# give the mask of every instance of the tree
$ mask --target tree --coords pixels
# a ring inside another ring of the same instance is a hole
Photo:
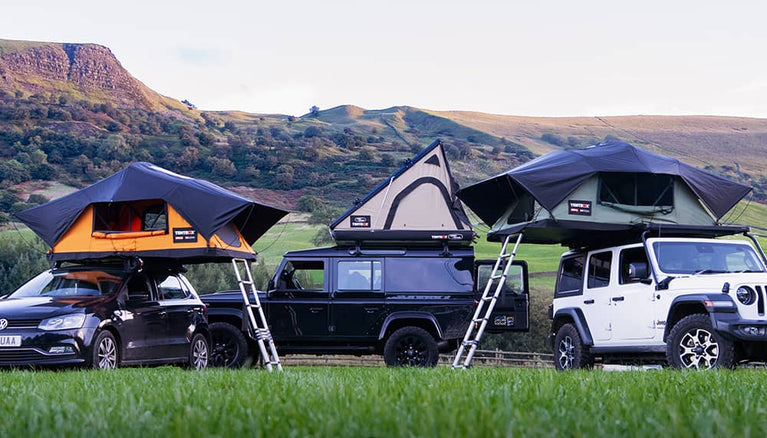
[[[391,154],[385,153],[381,155],[381,164],[386,167],[392,167],[396,164],[396,160],[395,159]]]
[[[322,205],[322,200],[316,196],[307,194],[302,196],[297,200],[296,207],[299,211],[306,212],[311,212],[313,211]]]
[[[320,110],[318,106],[315,105],[310,108],[310,112],[311,116],[316,118],[317,117],[319,116],[319,112]]]
[[[275,182],[278,188],[285,189],[289,189],[292,187],[294,180],[294,174],[295,172],[292,166],[288,165],[282,165],[277,168],[275,176]]]

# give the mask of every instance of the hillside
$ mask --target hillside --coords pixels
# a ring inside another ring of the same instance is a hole
[[[125,70],[108,48],[93,44],[42,43],[0,40],[0,220],[9,213],[108,176],[133,161],[148,161],[182,173],[211,180],[273,205],[295,209],[300,198],[309,195],[337,208],[346,207],[357,197],[362,196],[413,154],[437,138],[443,138],[457,181],[463,186],[515,166],[550,150],[587,146],[609,138],[619,138],[655,152],[670,155],[749,184],[757,188],[753,200],[767,201],[767,119],[720,117],[667,117],[655,116],[551,118],[508,116],[456,111],[442,112],[403,106],[374,110],[348,105],[313,111],[301,116],[204,111],[154,92]]]

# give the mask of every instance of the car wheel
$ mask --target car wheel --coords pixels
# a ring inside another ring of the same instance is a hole
[[[397,330],[389,336],[384,346],[384,361],[389,366],[431,367],[435,366],[438,360],[438,349],[437,344],[432,335],[422,328],[416,327],[404,327]]]
[[[103,330],[98,334],[94,343],[91,365],[95,369],[114,369],[118,367],[119,363],[119,350],[118,345],[113,335],[108,330]]]
[[[573,324],[568,323],[561,326],[557,332],[554,341],[554,354],[555,368],[558,370],[568,370],[591,367],[592,363],[592,359],[588,350],[588,346],[584,345],[581,337],[577,329]]]
[[[237,368],[242,367],[249,355],[248,343],[243,333],[236,327],[231,324],[223,322],[217,322],[210,324],[209,328],[211,336],[210,366],[215,367]]]
[[[735,350],[732,342],[719,336],[714,330],[709,316],[704,314],[693,314],[683,318],[674,325],[668,336],[666,354],[669,365],[675,368],[686,369],[732,368],[735,363]]]
[[[209,359],[209,348],[208,341],[204,335],[200,333],[198,333],[193,336],[190,348],[188,363],[189,368],[199,370],[207,367]]]

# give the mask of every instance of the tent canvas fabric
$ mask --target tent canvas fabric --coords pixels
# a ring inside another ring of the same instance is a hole
[[[192,262],[203,262],[215,259],[236,257],[255,258],[251,245],[288,212],[258,203],[209,182],[180,175],[149,163],[138,162],[88,187],[36,207],[19,212],[15,215],[43,239],[51,248],[51,260],[75,260],[113,256],[133,255],[137,256],[179,258]]]
[[[388,241],[427,242],[442,241],[471,242],[475,235],[461,203],[456,196],[459,187],[453,179],[441,140],[437,140],[410,160],[367,195],[330,224],[331,234],[336,241]]]
[[[525,230],[525,241],[532,243],[556,243],[569,244],[581,240],[592,232],[597,239],[600,231],[636,230],[640,224],[679,225],[709,227],[717,225],[720,218],[749,192],[752,188],[670,158],[649,152],[620,141],[609,141],[584,149],[552,152],[511,170],[465,188],[458,192],[458,197],[490,227],[489,240],[500,240],[500,237]]]

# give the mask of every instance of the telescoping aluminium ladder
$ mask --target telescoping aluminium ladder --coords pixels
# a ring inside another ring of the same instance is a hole
[[[453,369],[460,368],[464,369],[470,366],[477,348],[504,284],[522,238],[521,232],[517,238],[512,251],[508,253],[507,249],[513,235],[506,236],[497,260],[485,287],[465,335],[459,347],[452,365]]]
[[[247,260],[239,258],[233,258],[232,262],[248,317],[248,321],[258,345],[262,359],[268,371],[272,371],[274,366],[279,371],[283,371],[270,330],[254,284],[249,264]],[[242,270],[245,274],[244,279],[238,263],[242,263]],[[249,301],[251,293],[254,298],[254,302]],[[254,312],[257,312],[257,318]]]

